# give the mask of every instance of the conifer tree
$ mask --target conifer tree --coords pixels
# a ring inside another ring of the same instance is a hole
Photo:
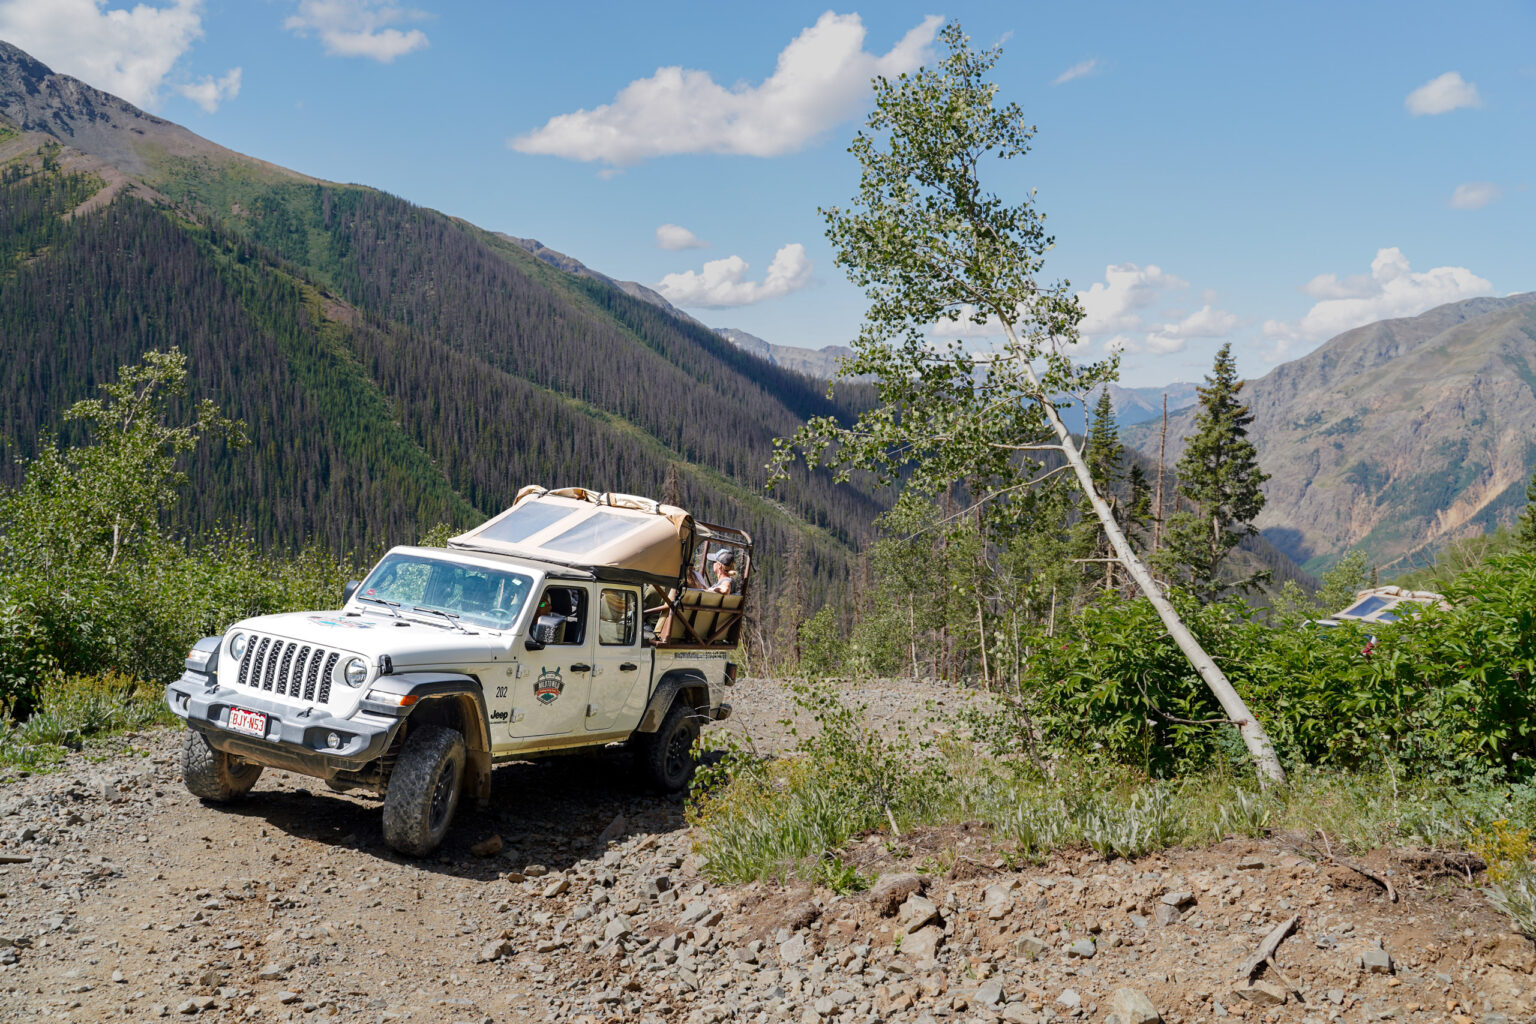
[[[1144,471],[1138,463],[1132,462],[1128,472],[1128,498],[1125,509],[1124,524],[1129,537],[1145,545],[1149,537],[1153,514],[1151,486]]]
[[[1257,532],[1251,523],[1266,502],[1260,486],[1269,477],[1258,468],[1256,449],[1246,432],[1254,417],[1239,397],[1242,388],[1229,342],[1220,349],[1205,386],[1198,389],[1200,404],[1195,435],[1187,439],[1185,450],[1177,465],[1178,492],[1192,503],[1195,510],[1178,512],[1169,521],[1163,554],[1166,567],[1203,601],[1213,600],[1229,589],[1249,589],[1270,576],[1266,569],[1243,579],[1223,580],[1220,566],[1235,545]]]
[[[1083,457],[1098,490],[1110,507],[1115,519],[1124,530],[1126,524],[1125,509],[1115,493],[1121,477],[1123,448],[1114,419],[1112,401],[1107,388],[1102,388],[1087,426]],[[1086,494],[1080,502],[1079,519],[1074,529],[1078,559],[1083,559],[1083,579],[1091,587],[1112,588],[1114,576],[1113,553]]]
[[[1118,430],[1114,420],[1113,407],[1108,388],[1100,390],[1089,425],[1084,457],[1094,478],[1103,491],[1112,491],[1120,476],[1120,463],[1123,447],[1119,441]]]
[[[1531,551],[1536,551],[1536,473],[1533,474],[1526,491],[1528,503],[1517,520],[1517,543],[1522,550]]]

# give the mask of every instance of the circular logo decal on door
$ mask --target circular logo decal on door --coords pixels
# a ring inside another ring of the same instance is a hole
[[[537,700],[544,704],[551,704],[561,696],[564,684],[560,668],[546,668],[542,669],[534,684],[534,694]]]

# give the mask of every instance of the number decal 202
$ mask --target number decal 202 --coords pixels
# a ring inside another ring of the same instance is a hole
[[[496,693],[495,695],[497,699],[503,699],[507,697],[508,691],[508,687],[504,686],[496,687]]]

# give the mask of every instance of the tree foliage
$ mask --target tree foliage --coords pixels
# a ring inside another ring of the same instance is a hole
[[[66,447],[49,440],[25,467],[21,486],[0,494],[0,711],[23,718],[33,710],[39,691],[62,676],[114,672],[157,683],[174,673],[191,642],[245,616],[311,602],[311,608],[334,604],[347,569],[315,552],[285,560],[264,559],[248,542],[210,534],[191,546],[175,538],[163,524],[163,513],[189,481],[182,464],[198,448],[217,439],[230,446],[242,439],[239,425],[221,415],[210,402],[187,403],[189,376],[182,353],[150,352],[142,364],[122,367],[116,380],[102,385],[102,397],[77,402],[66,414],[67,421],[83,425],[86,440]]]
[[[985,190],[980,177],[987,166],[1027,155],[1034,132],[1015,103],[1000,104],[987,77],[1000,51],[974,51],[958,25],[951,22],[941,35],[950,52],[938,63],[895,79],[875,79],[875,108],[850,148],[863,170],[853,204],[822,210],[837,262],[865,292],[870,306],[844,375],[868,375],[875,381],[876,403],[850,428],[832,417],[816,417],[781,446],[775,465],[782,474],[798,456],[835,463],[845,480],[858,467],[931,499],[960,485],[971,500],[985,499],[988,522],[1001,526],[1022,508],[1013,495],[1042,474],[1039,452],[1054,445],[1040,402],[1066,392],[1084,392],[1113,373],[1114,362],[1075,366],[1068,357],[1082,313],[1065,285],[1041,286],[1038,278],[1052,241],[1031,197],[1012,204]],[[1011,339],[1002,349],[973,353],[958,341],[935,343],[934,332],[986,327],[999,332],[1006,321]]]
[[[1205,386],[1198,389],[1200,399],[1194,435],[1186,439],[1186,448],[1177,466],[1179,493],[1193,504],[1194,510],[1178,512],[1169,519],[1162,564],[1202,600],[1212,600],[1229,589],[1248,590],[1269,577],[1266,571],[1230,583],[1221,577],[1221,563],[1242,539],[1257,532],[1252,523],[1265,503],[1261,484],[1269,477],[1258,468],[1256,448],[1246,435],[1254,417],[1239,397],[1242,387],[1228,342],[1221,347]]]
[[[1109,545],[1190,662],[1238,726],[1262,778],[1282,782],[1284,773],[1259,722],[1180,618],[1132,546],[1057,410],[1058,395],[1084,395],[1116,375],[1116,361],[1079,365],[1071,359],[1082,311],[1064,284],[1042,288],[1037,280],[1051,242],[1030,197],[1012,204],[982,187],[982,166],[1025,156],[1034,133],[1014,103],[998,104],[996,86],[986,79],[1000,51],[974,51],[957,23],[942,30],[947,56],[895,81],[875,79],[875,108],[851,147],[862,172],[853,206],[823,211],[838,261],[870,299],[865,321],[844,373],[873,375],[879,403],[849,428],[824,416],[811,421],[779,449],[779,473],[799,455],[814,465],[829,457],[846,479],[850,468],[868,469],[886,483],[903,474],[905,487],[921,496],[960,494],[974,503],[949,518],[975,513],[998,533],[1031,528],[1018,517],[1033,507],[1017,493],[1069,468]],[[932,331],[964,322],[1002,332],[1002,347],[979,356],[969,354],[958,340],[939,348],[931,342]],[[986,601],[978,584],[988,559],[980,548],[973,574],[954,582],[974,598],[983,681],[991,679]],[[1066,463],[1047,470],[1042,453],[1053,453]]]

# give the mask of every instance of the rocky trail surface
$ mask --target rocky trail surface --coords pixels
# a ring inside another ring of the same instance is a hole
[[[1396,902],[1359,872],[1305,856],[1281,842],[1236,842],[1122,862],[1079,852],[1015,870],[983,829],[915,830],[899,839],[875,835],[854,842],[843,856],[878,883],[869,891],[842,897],[802,885],[716,886],[703,877],[681,802],[645,794],[621,752],[497,768],[491,808],[462,814],[440,857],[414,862],[384,848],[376,799],[331,793],[315,780],[268,770],[250,797],[229,810],[203,806],[179,781],[179,734],[160,729],[76,755],[59,770],[0,783],[0,1020],[81,1022],[194,1018],[281,1020],[752,1022],[1008,1022],[1379,1021],[1522,1024],[1536,1020],[1536,951],[1484,902],[1454,861],[1405,851],[1377,852],[1364,865],[1395,884]],[[764,750],[782,743],[789,703],[774,685],[749,680],[738,690],[733,723]],[[862,692],[886,723],[913,718],[935,691],[887,685]],[[1284,932],[1269,961],[1241,973],[1267,938]]]

